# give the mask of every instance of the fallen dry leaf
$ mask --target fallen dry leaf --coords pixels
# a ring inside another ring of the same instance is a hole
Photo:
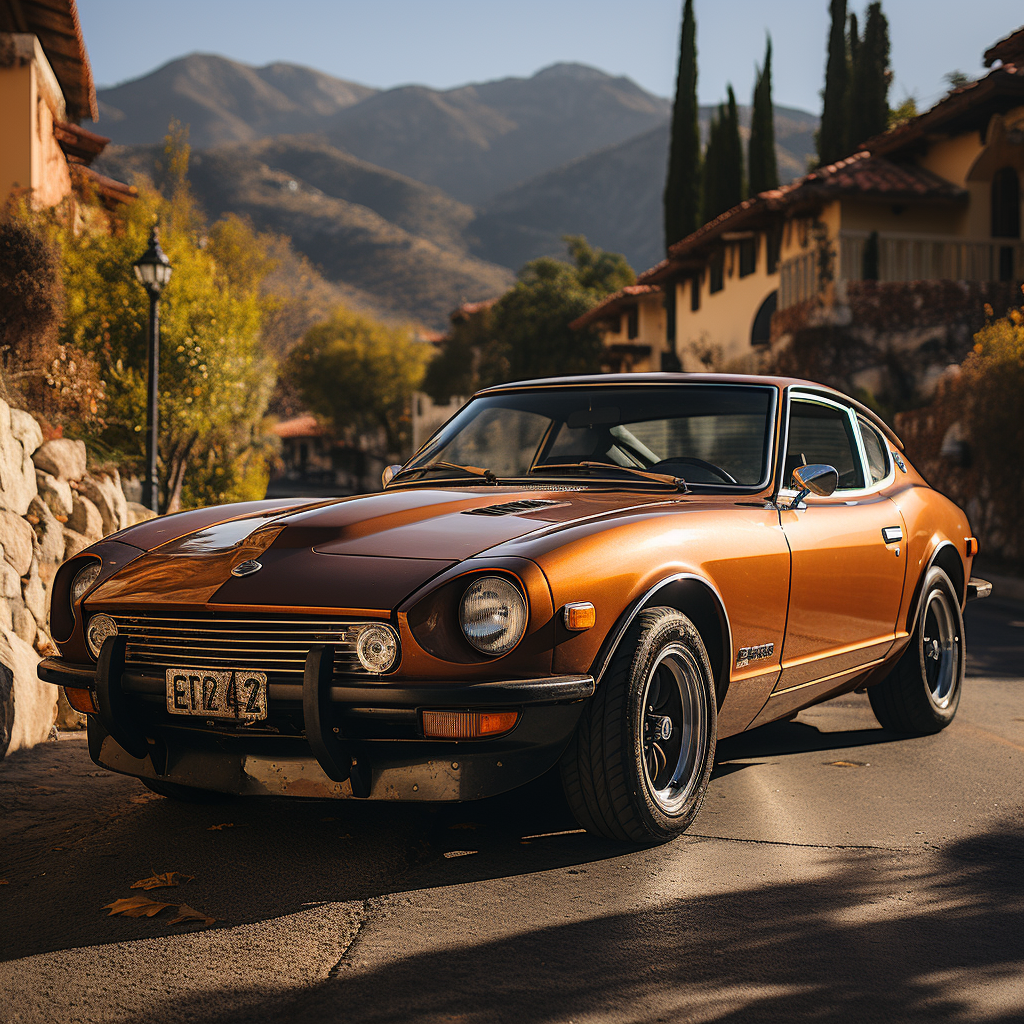
[[[175,924],[191,921],[200,921],[208,925],[215,923],[216,919],[194,909],[182,903],[178,908],[178,914],[168,923]]]
[[[30,787],[30,790],[34,792],[49,793],[54,793],[58,791],[55,788],[47,786],[39,785]]]
[[[153,917],[172,904],[154,901],[142,896],[137,896],[118,900],[103,907],[110,910],[109,916],[118,915],[135,918],[144,916]]]
[[[223,829],[236,827],[235,823],[223,823],[219,824],[211,825],[207,830],[223,830]]]
[[[0,885],[6,885],[10,882],[6,879],[0,879]]]
[[[156,874],[144,879],[137,881],[129,887],[133,889],[141,889],[148,890],[163,887],[171,887],[179,885],[181,881],[193,880],[194,876],[186,876],[174,871],[161,874]]]

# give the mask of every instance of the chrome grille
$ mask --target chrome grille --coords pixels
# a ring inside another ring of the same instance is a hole
[[[335,648],[335,674],[369,674],[361,666],[355,651],[356,641],[361,630],[372,623],[368,621],[344,622],[328,619],[279,618],[252,616],[203,616],[192,613],[113,614],[119,633],[127,637],[126,664],[131,667],[162,670],[172,667],[227,668],[261,671],[273,675],[288,674],[301,677],[310,647],[317,644],[333,644]]]

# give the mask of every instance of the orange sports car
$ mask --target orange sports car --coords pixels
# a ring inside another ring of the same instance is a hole
[[[634,374],[540,380],[492,387],[477,394],[402,467],[388,467],[383,492],[330,500],[263,501],[192,511],[139,524],[88,548],[61,567],[53,586],[51,628],[62,655],[41,662],[40,678],[65,687],[71,704],[88,714],[89,751],[98,765],[137,777],[156,792],[185,799],[224,794],[441,801],[473,800],[516,788],[557,766],[569,805],[587,830],[634,843],[670,839],[694,820],[708,786],[717,740],[781,718],[845,692],[866,690],[880,724],[898,734],[936,733],[954,719],[964,676],[963,604],[992,588],[970,574],[977,546],[963,511],[928,486],[903,455],[900,440],[870,410],[826,387],[791,379],[726,375]]]

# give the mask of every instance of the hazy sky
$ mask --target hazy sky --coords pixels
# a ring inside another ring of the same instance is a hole
[[[79,0],[79,12],[97,84],[108,85],[137,77],[178,56],[194,51],[213,52],[256,65],[279,61],[306,64],[340,77],[378,87],[417,83],[443,88],[508,76],[526,76],[556,61],[577,61],[630,77],[658,95],[673,94],[681,0],[341,0],[176,0],[142,3],[137,0]],[[741,102],[749,102],[755,63],[762,60],[766,30],[773,38],[774,96],[776,103],[819,111],[828,23],[828,0],[696,0],[700,100],[706,104],[724,99],[726,83],[731,81]],[[982,51],[1024,22],[1024,7],[1008,0],[882,0],[890,25],[895,79],[891,102],[913,95],[924,108],[944,93],[943,75],[954,69],[980,74]],[[857,1],[848,8],[861,16],[865,5]]]

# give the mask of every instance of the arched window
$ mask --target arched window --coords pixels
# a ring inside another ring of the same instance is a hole
[[[1011,167],[1003,167],[994,175],[991,188],[991,236],[998,238],[1020,238],[1021,231],[1020,218],[1020,185],[1017,171]]]
[[[770,341],[770,324],[772,316],[776,312],[779,291],[775,290],[770,293],[762,303],[754,319],[751,334],[751,344],[755,346],[762,345],[768,345]]]

